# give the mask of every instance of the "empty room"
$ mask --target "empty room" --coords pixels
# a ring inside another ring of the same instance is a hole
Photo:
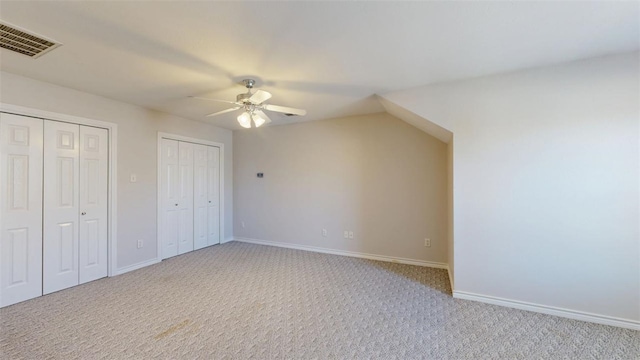
[[[442,1],[408,2],[244,1],[0,1],[0,359],[640,359],[640,1]]]

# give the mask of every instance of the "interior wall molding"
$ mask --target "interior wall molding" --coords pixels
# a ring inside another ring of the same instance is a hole
[[[453,297],[455,298],[474,301],[507,307],[540,313],[589,322],[613,326],[635,330],[640,330],[640,321],[619,318],[601,315],[585,312],[537,304],[478,294],[462,291],[453,291]]]
[[[332,249],[305,245],[301,245],[281,242],[257,239],[238,237],[234,237],[233,240],[240,242],[271,246],[315,252],[329,254],[359,258],[389,262],[443,269],[448,269],[448,265],[446,263],[434,262],[412,259],[394,257],[349,251]]]

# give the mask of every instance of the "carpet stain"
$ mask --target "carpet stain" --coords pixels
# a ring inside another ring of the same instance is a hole
[[[171,326],[171,327],[155,336],[154,339],[157,340],[161,339],[185,327],[191,323],[191,320],[187,319],[175,325]]]

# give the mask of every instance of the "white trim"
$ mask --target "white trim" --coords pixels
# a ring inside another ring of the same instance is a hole
[[[15,105],[0,103],[0,111],[26,116],[88,126],[103,128],[109,130],[109,174],[108,189],[109,195],[108,208],[108,243],[109,253],[108,276],[113,276],[117,274],[117,173],[117,124],[108,122],[41,110]]]
[[[532,303],[484,295],[461,291],[453,291],[453,298],[469,300],[512,308],[540,313],[578,320],[636,330],[640,330],[640,321],[625,319],[579,311],[556,307],[543,305]]]
[[[447,264],[447,271],[449,279],[451,290],[453,294],[454,291],[454,280],[451,274],[451,269],[450,264]]]
[[[443,263],[412,259],[403,258],[380,255],[333,249],[311,246],[256,239],[238,237],[234,237],[233,240],[235,241],[254,244],[271,246],[294,249],[322,253],[329,254],[374,260],[420,266],[443,269],[447,269],[447,264]]]
[[[229,242],[234,241],[234,238],[233,237],[229,237],[227,238],[223,240],[222,240],[220,244],[228,243]]]
[[[162,150],[161,143],[162,138],[192,143],[217,147],[220,149],[219,156],[219,201],[219,225],[220,223],[219,234],[220,244],[223,244],[224,232],[225,202],[224,195],[224,144],[222,143],[167,133],[162,132],[158,132],[157,137],[157,187],[157,234],[156,238],[157,246],[157,259],[162,259],[161,228],[161,218],[162,214],[161,203],[162,196],[161,191],[161,164],[160,160],[162,155]]]
[[[144,267],[150,266],[156,264],[160,262],[160,260],[156,259],[150,259],[152,260],[143,261],[143,262],[127,266],[124,267],[117,270],[117,274],[115,275],[121,275],[125,273],[140,269]]]

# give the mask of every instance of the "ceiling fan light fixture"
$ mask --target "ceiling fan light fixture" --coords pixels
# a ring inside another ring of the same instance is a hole
[[[254,114],[251,116],[255,124],[256,129],[257,128],[264,124],[266,121],[264,118],[257,114]]]
[[[249,113],[245,112],[244,112],[238,116],[237,119],[240,125],[245,128],[251,128],[251,116]]]

